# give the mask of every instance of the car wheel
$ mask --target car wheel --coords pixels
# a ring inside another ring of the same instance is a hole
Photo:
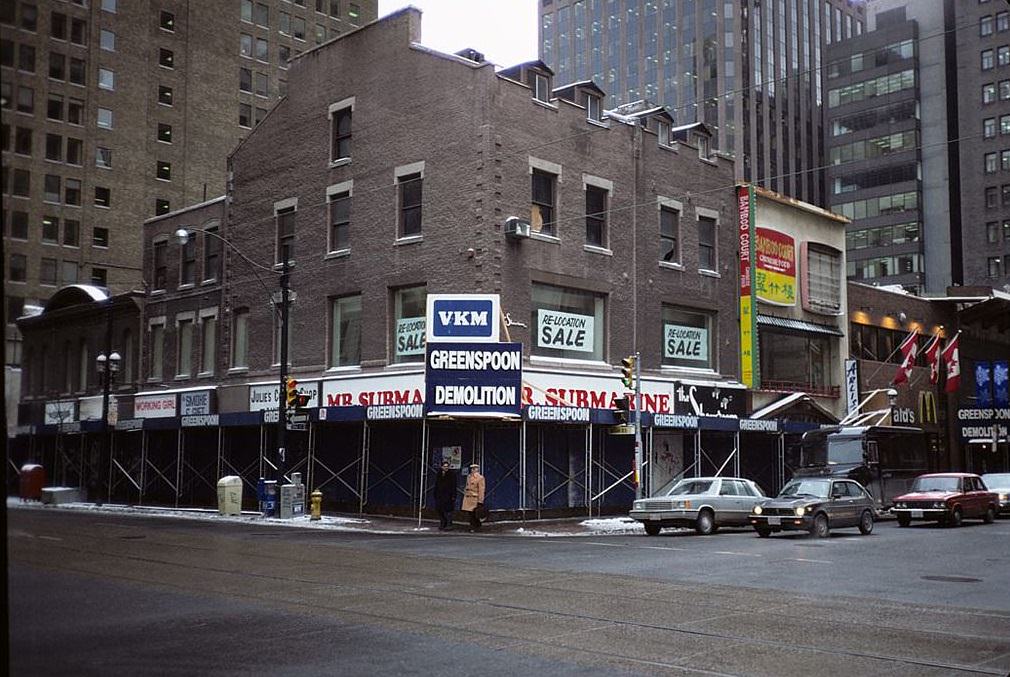
[[[828,538],[830,531],[827,516],[823,513],[818,513],[815,517],[810,532],[811,536],[818,538]]]
[[[711,510],[703,509],[699,513],[696,519],[695,528],[696,532],[701,535],[708,535],[713,534],[716,530],[714,515]]]
[[[946,526],[953,528],[956,528],[962,526],[963,517],[962,512],[960,507],[956,507],[946,521]]]
[[[657,524],[646,522],[644,525],[646,534],[649,536],[655,536],[659,534],[661,530],[661,526]]]
[[[767,538],[771,535],[772,531],[769,527],[761,527],[755,526],[755,530],[757,534],[760,538]]]
[[[863,510],[858,527],[861,534],[868,535],[873,531],[874,523],[872,512],[869,510]]]
[[[907,527],[911,524],[911,519],[909,515],[904,513],[898,513],[897,516],[897,522],[900,527]]]
[[[986,511],[983,517],[984,523],[989,524],[993,523],[995,520],[995,511],[992,506],[989,506]]]

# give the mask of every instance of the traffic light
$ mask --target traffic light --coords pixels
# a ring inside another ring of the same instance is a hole
[[[297,407],[299,403],[299,394],[297,390],[297,381],[292,378],[288,378],[285,385],[286,393],[286,405],[288,409],[293,409]]]
[[[626,397],[615,398],[614,403],[614,414],[618,425],[625,425],[629,423],[630,419],[630,407],[631,401],[629,397],[625,396]]]
[[[311,396],[307,394],[303,394],[299,393],[297,397],[298,403],[297,401],[297,406],[299,409],[303,409],[307,407]]]
[[[636,356],[629,356],[622,359],[622,382],[628,390],[634,390],[635,386],[635,368]]]

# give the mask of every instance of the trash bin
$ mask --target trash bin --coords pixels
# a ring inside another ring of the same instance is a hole
[[[265,480],[261,478],[259,481],[259,500],[260,510],[266,518],[276,516],[278,508],[278,493],[276,480]]]
[[[219,514],[224,515],[240,515],[241,511],[242,497],[243,487],[241,478],[237,476],[227,476],[220,478],[217,484]]]
[[[42,489],[45,484],[45,472],[43,466],[36,464],[25,464],[20,468],[19,483],[19,496],[22,501],[32,500],[36,501],[40,501],[42,496]]]

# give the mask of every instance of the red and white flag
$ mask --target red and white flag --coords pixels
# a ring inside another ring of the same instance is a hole
[[[945,392],[950,393],[958,391],[960,379],[961,369],[959,355],[959,332],[947,345],[942,351],[941,356],[946,366],[946,381]]]
[[[902,343],[899,347],[902,357],[901,363],[892,381],[894,385],[900,384],[908,381],[917,356],[917,335],[913,330],[909,335]]]
[[[925,358],[930,369],[930,383],[936,385],[939,379],[940,363],[941,341],[939,334],[935,334],[924,349]]]

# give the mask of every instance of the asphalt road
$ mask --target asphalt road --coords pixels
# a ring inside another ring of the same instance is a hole
[[[880,523],[870,537],[838,532],[824,542],[785,534],[762,540],[744,530],[701,537],[687,535],[527,538],[504,535],[437,534],[377,535],[35,510],[11,510],[8,519],[13,675],[368,674],[524,675],[529,674],[963,675],[1010,674],[1010,520],[954,530]]]

